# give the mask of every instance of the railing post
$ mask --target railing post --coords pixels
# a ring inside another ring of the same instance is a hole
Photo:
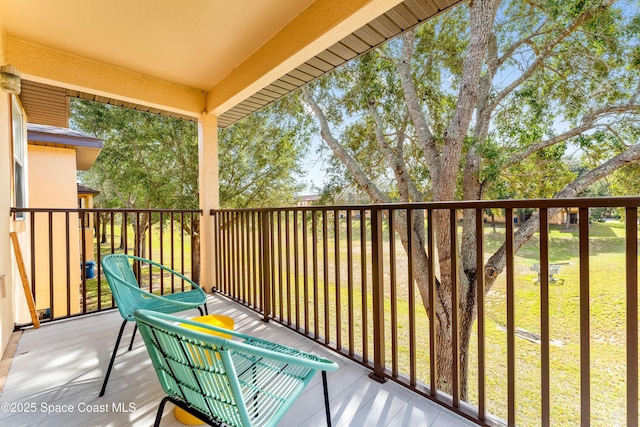
[[[270,267],[271,263],[270,244],[270,231],[271,227],[270,222],[270,214],[266,211],[260,212],[262,225],[260,239],[261,239],[262,253],[262,286],[263,308],[263,321],[268,323],[271,312],[271,276]]]
[[[508,426],[516,426],[516,363],[515,340],[515,296],[514,292],[515,282],[514,273],[515,269],[514,260],[514,224],[513,209],[507,208],[505,214],[506,222],[505,227],[506,233],[505,237],[506,251],[506,306],[507,340],[507,379],[508,401],[507,405],[508,419]]]
[[[48,212],[48,231],[49,239],[48,243],[49,265],[49,314],[49,320],[54,319],[54,310],[55,298],[54,294],[55,290],[54,283],[54,264],[53,225],[53,212]],[[86,258],[84,254],[85,243],[84,236],[84,226],[82,230],[83,241],[83,262],[82,266],[83,282],[86,288],[86,280],[84,266],[86,262]]]
[[[481,420],[486,420],[486,389],[485,384],[486,378],[485,313],[484,249],[484,220],[483,209],[475,209],[476,246],[476,301],[477,305],[478,367],[478,418]]]
[[[71,246],[70,239],[70,212],[65,212],[65,246],[66,278],[66,292],[67,316],[71,316],[71,263],[70,250]],[[100,281],[99,258],[98,260],[98,298],[99,310],[100,308]]]
[[[638,321],[638,239],[637,235],[638,231],[638,212],[636,207],[626,207],[626,302],[627,366],[627,426],[638,426]]]
[[[96,276],[97,282],[97,303],[98,311],[102,310],[101,297],[101,286],[100,269],[101,247],[101,228],[100,215],[98,212],[94,212],[94,232],[95,236],[94,238],[95,244],[96,256],[95,260],[97,272]],[[68,240],[69,231],[67,229],[66,234]],[[82,268],[85,268],[84,264]],[[84,235],[84,229],[83,232]]]
[[[548,427],[551,425],[550,420],[551,407],[550,406],[550,321],[549,292],[549,217],[547,208],[540,208],[539,214],[540,222],[540,277],[539,281],[540,291],[540,301],[541,359],[541,427]]]
[[[590,361],[591,357],[590,340],[591,335],[590,330],[590,274],[589,267],[590,263],[589,242],[589,215],[588,208],[580,207],[578,216],[579,236],[580,282],[579,286],[580,291],[579,295],[580,309],[579,313],[580,331],[580,418],[581,426],[589,426],[591,418],[591,366]]]
[[[81,262],[81,283],[82,305],[82,313],[87,313],[87,282],[86,271],[85,267],[87,259],[86,249],[87,245],[85,232],[86,222],[86,214],[84,211],[80,211],[81,227]],[[53,308],[51,308],[51,314],[53,314]],[[54,317],[50,317],[51,320]]]
[[[374,208],[371,213],[372,237],[371,241],[372,249],[372,275],[373,323],[374,371],[368,375],[371,378],[382,383],[386,381],[384,374],[385,364],[384,325],[384,311],[383,260],[382,211],[378,208]]]
[[[451,278],[451,335],[452,357],[453,366],[452,367],[452,398],[454,407],[459,407],[461,395],[460,391],[460,337],[459,296],[458,268],[459,264],[458,257],[457,224],[457,210],[452,208],[450,211],[450,244],[451,256],[450,260]]]

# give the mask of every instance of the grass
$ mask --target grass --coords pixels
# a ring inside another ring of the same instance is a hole
[[[624,224],[618,223],[597,224],[590,226],[590,273],[591,405],[592,425],[626,425],[626,377],[625,274]],[[550,310],[551,338],[561,340],[565,345],[551,347],[551,417],[553,425],[577,425],[580,420],[580,398],[579,253],[577,232],[575,228],[568,231],[561,227],[552,228],[549,241],[551,262],[569,262],[561,270],[562,286],[550,286]],[[506,368],[500,361],[506,360],[506,336],[498,327],[506,324],[505,283],[501,279],[487,296],[487,312],[489,319],[486,329],[489,386],[488,395],[494,396],[489,403],[489,410],[504,417],[506,413],[506,391],[505,386]],[[519,338],[516,343],[517,369],[518,425],[540,425],[540,345]],[[539,242],[533,238],[516,256],[516,325],[531,332],[540,333],[540,319],[539,286],[534,283],[536,275],[528,273],[524,267],[538,260]],[[472,347],[473,358],[478,349]],[[470,400],[478,399],[474,392]]]
[[[625,257],[624,224],[619,222],[594,223],[589,229],[590,249],[590,325],[591,425],[604,426],[626,425],[626,374]],[[562,345],[551,347],[551,425],[571,426],[580,424],[580,398],[579,253],[577,227],[552,226],[550,232],[550,263],[562,263],[558,284],[550,286],[550,306],[551,338],[560,341]],[[505,281],[502,274],[486,298],[487,410],[501,419],[507,419],[507,389],[506,304]],[[409,319],[411,315],[408,302],[406,257],[400,245],[396,240],[397,271],[396,308],[398,338],[398,355],[395,360],[391,351],[391,315],[388,234],[384,241],[386,363],[390,370],[395,361],[401,374],[409,375]],[[536,426],[541,424],[541,352],[539,344],[516,337],[516,378],[517,424],[523,426]],[[346,284],[346,245],[340,247],[340,304],[337,304],[335,280],[336,266],[331,251],[328,258],[329,300],[324,302],[323,241],[318,239],[319,262],[316,274],[318,283],[318,319],[312,318],[315,308],[307,303],[310,314],[308,329],[313,337],[317,322],[320,336],[325,336],[325,304],[329,305],[330,340],[336,342],[336,313],[340,311],[342,345],[348,349],[349,326],[347,322],[349,293]],[[540,288],[536,282],[537,274],[530,267],[539,260],[539,240],[535,235],[515,256],[515,274],[516,326],[530,332],[540,334]],[[353,352],[371,356],[373,351],[370,245],[366,248],[367,269],[365,275],[367,285],[362,287],[361,252],[358,232],[354,228],[353,263]],[[428,319],[417,292],[415,296],[416,372],[418,381],[429,384],[429,334]],[[470,349],[469,403],[478,405],[477,378],[477,337],[474,326]],[[504,229],[493,230],[487,226],[485,254],[488,258],[504,241]],[[302,293],[303,276],[299,276],[300,290],[292,289],[292,298]],[[309,295],[313,295],[313,268],[310,266]],[[286,304],[282,309],[284,320],[289,316]],[[334,248],[331,234],[327,241],[327,247]],[[367,307],[363,316],[363,293]],[[279,315],[280,307],[275,304],[274,312]],[[286,293],[286,284],[282,283],[282,292]],[[301,315],[301,330],[305,326]]]
[[[289,266],[289,296],[287,290],[287,271],[283,260],[278,262],[278,246],[285,258],[285,238],[274,237],[274,285],[276,292],[283,294],[283,305],[277,297],[272,311],[284,320],[296,323],[295,305],[300,308],[298,330],[308,330],[310,336],[341,343],[343,351],[373,357],[373,339],[371,269],[371,245],[368,236],[363,255],[360,244],[360,224],[354,221],[352,252],[352,292],[346,287],[349,270],[347,265],[346,224],[344,218],[340,224],[339,264],[335,262],[332,223],[325,243],[320,232],[316,237],[318,261],[313,268],[313,239],[308,239],[307,286],[308,299],[304,299],[303,259],[298,259],[297,289],[293,265]],[[594,223],[589,229],[590,258],[590,310],[591,426],[626,426],[626,356],[625,257],[624,224],[619,222]],[[551,425],[572,426],[580,424],[580,394],[579,255],[577,227],[551,226],[549,240],[549,255],[551,263],[562,263],[558,284],[550,287],[550,305],[551,337],[563,344],[551,347]],[[390,238],[384,221],[383,241],[385,310],[385,344],[387,368],[408,376],[410,371],[410,319],[414,317],[416,380],[429,384],[429,322],[417,290],[413,294],[414,310],[410,309],[406,256],[397,236],[395,240],[396,262],[395,286],[397,337],[395,357],[392,348],[391,311]],[[487,411],[500,418],[507,419],[507,368],[505,279],[502,274],[486,297],[486,363]],[[516,378],[517,424],[523,426],[540,426],[541,353],[539,344],[516,337]],[[539,259],[539,238],[535,235],[515,256],[515,275],[516,327],[540,334],[540,287],[536,283],[537,273],[530,269]],[[478,405],[477,376],[477,338],[475,325],[470,347],[469,403]],[[488,258],[504,241],[504,228],[485,227],[485,253]],[[234,267],[234,280],[245,283],[245,296],[250,278],[239,262]],[[171,256],[169,232],[163,232],[163,262],[169,266]],[[160,261],[159,229],[153,228],[153,260]],[[190,271],[190,238],[185,238],[185,271]],[[112,304],[106,283],[102,281],[103,306]],[[323,246],[329,247],[327,262],[327,283],[325,283]],[[180,252],[180,232],[174,234],[174,251]],[[181,261],[179,255],[173,257],[175,269],[180,270]],[[103,254],[111,251],[111,242],[101,248]],[[148,281],[149,269],[143,269],[142,279]],[[91,287],[94,305],[96,285],[94,280]],[[350,306],[353,314],[353,325],[348,324]],[[152,279],[157,284],[160,276],[154,271]],[[302,258],[302,241],[299,239],[299,253]],[[287,297],[293,301],[292,307],[287,305]],[[131,246],[133,235],[130,231],[128,239]],[[338,314],[341,319],[339,332],[337,326]],[[338,273],[340,286],[335,286]],[[119,236],[117,225],[113,233]],[[311,220],[307,227],[311,234]]]
[[[183,233],[178,224],[174,224],[173,243],[173,252],[171,242],[172,242],[171,229],[165,226],[162,231],[162,252],[160,245],[160,228],[157,224],[152,227],[151,256],[149,256],[148,237],[145,247],[145,252],[142,256],[163,264],[188,277],[191,277],[191,237],[187,233]],[[113,232],[113,242],[111,238],[111,228],[107,229],[107,241],[100,244],[100,252],[101,256],[111,253],[125,253],[124,248],[120,248],[121,225],[114,223]],[[156,268],[151,269],[147,266],[142,266],[140,274],[142,287],[146,290],[151,289],[155,294],[160,294],[160,271]],[[86,311],[98,310],[98,278],[87,279],[87,298]],[[111,292],[106,281],[103,277],[100,281],[100,292],[101,308],[113,307]],[[130,225],[127,229],[127,254],[134,254],[135,242],[135,235],[133,229]],[[165,271],[163,282],[164,292],[172,292],[172,286],[171,275]],[[175,289],[182,288],[182,279],[172,281]],[[98,259],[97,250],[94,259]],[[181,256],[184,250],[184,257]]]

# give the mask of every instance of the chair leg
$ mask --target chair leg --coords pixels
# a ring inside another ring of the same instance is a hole
[[[209,315],[207,314],[209,314],[208,311],[207,305],[206,303],[202,305],[204,305],[205,314]]]
[[[331,421],[330,408],[328,391],[327,376],[326,371],[322,371],[322,377],[324,393],[325,409],[326,413],[327,425],[329,427],[331,427]]]
[[[154,425],[154,427],[159,427],[165,405],[169,398],[167,395],[166,397],[164,397],[159,406]]]
[[[120,329],[112,355],[105,378],[103,383],[102,388],[99,394],[100,397],[103,397],[105,393],[108,381],[114,362],[122,335],[127,322],[127,320],[124,320]]]
[[[196,308],[198,309],[201,316],[204,315],[202,308],[199,306]]]
[[[129,347],[128,346],[128,351],[131,351],[132,349],[132,348],[136,334],[137,330],[137,324],[134,325],[134,330],[132,336]]]

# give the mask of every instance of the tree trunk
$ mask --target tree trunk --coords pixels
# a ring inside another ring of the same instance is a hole
[[[200,221],[198,217],[194,217],[194,222],[191,226],[192,242],[192,251],[193,255],[192,264],[192,279],[195,283],[200,284],[201,263],[200,238],[200,234],[199,229]]]
[[[437,328],[436,333],[437,382],[436,383],[439,390],[452,395],[453,389],[453,384],[452,380],[453,376],[453,351],[451,343],[452,341],[451,328]]]
[[[452,297],[453,293],[452,270],[452,258],[450,224],[450,212],[443,211],[435,211],[433,214],[433,222],[438,253],[438,263],[440,270],[440,285],[437,290],[438,295],[443,307],[444,316],[438,323],[436,333],[438,337],[437,341],[438,355],[438,388],[446,393],[453,393],[452,382],[452,362],[453,358],[451,348],[452,326],[451,322],[452,318]],[[451,212],[455,216],[455,211]],[[457,257],[457,253],[452,255]]]
[[[120,227],[120,247],[117,249],[123,250],[125,249],[124,244],[124,237],[127,233],[127,232],[126,228],[122,227]],[[122,214],[123,216],[123,217],[127,214]],[[124,220],[123,223],[124,225]]]
[[[130,217],[134,232],[134,251],[133,255],[143,258],[146,258],[146,246],[147,242],[146,237],[146,232],[150,224],[150,220],[149,215],[130,213]],[[133,270],[139,282],[141,279],[139,276],[141,266],[139,262],[134,261]]]
[[[107,222],[108,214],[104,216],[107,218],[102,218],[101,225],[101,237],[100,241],[102,245],[103,244],[107,243]],[[102,217],[104,215],[98,214]]]

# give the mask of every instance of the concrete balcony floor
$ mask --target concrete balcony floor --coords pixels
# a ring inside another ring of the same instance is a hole
[[[134,325],[127,325],[106,392],[102,399],[98,395],[122,318],[116,310],[108,312],[47,324],[38,329],[26,329],[20,339],[0,399],[0,425],[15,426],[153,426],[158,404],[164,395],[152,367],[141,337],[137,335],[132,352],[126,351]],[[436,426],[457,427],[476,425],[391,381],[380,384],[368,378],[369,370],[275,323],[263,323],[257,313],[217,295],[211,295],[209,299],[209,313],[224,314],[235,318],[236,330],[322,355],[336,361],[341,368],[328,376],[333,426]],[[281,421],[280,426],[325,426],[325,419],[320,375],[316,375],[313,381]],[[173,416],[173,404],[167,403],[161,426],[182,426]],[[183,312],[183,316],[195,316],[197,312]]]

